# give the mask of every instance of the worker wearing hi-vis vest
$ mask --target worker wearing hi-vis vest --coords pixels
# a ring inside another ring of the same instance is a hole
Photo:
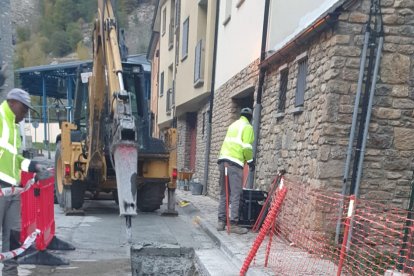
[[[222,232],[225,228],[227,219],[230,219],[230,232],[238,234],[245,234],[248,230],[237,225],[239,214],[240,199],[242,191],[242,186],[243,168],[246,161],[251,169],[254,169],[254,165],[252,146],[254,139],[254,133],[253,128],[250,122],[252,118],[252,110],[249,108],[242,108],[240,118],[230,125],[227,131],[226,136],[222,145],[218,160],[220,175],[219,183],[220,185],[220,196],[218,212],[218,221],[217,230]],[[225,170],[227,167],[228,185],[226,189]],[[226,217],[226,208],[230,207],[229,214],[229,218]],[[228,192],[228,202],[226,202],[226,191]],[[230,206],[225,206],[229,203]]]
[[[46,171],[46,167],[39,163],[25,158],[18,153],[21,145],[21,137],[19,131],[18,123],[23,120],[31,106],[29,94],[25,91],[20,89],[14,88],[7,95],[6,100],[0,106],[0,188],[6,188],[20,185],[20,175],[21,171],[37,172],[39,176],[42,175],[47,175]],[[21,227],[20,204],[20,195],[13,195],[11,196],[0,196],[0,218],[2,234],[2,252],[7,252],[17,248],[11,248],[10,242],[11,232],[13,230],[19,231]],[[16,260],[4,260],[2,274],[3,276],[18,275]]]

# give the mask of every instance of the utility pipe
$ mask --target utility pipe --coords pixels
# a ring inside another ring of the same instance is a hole
[[[256,103],[254,107],[253,122],[253,126],[255,137],[253,144],[253,154],[254,160],[256,160],[257,152],[257,148],[260,130],[260,124],[262,105],[261,106],[262,99],[264,79],[267,70],[259,65],[259,76],[257,94]],[[264,16],[263,21],[262,37],[261,46],[260,64],[262,64],[266,58],[266,48],[267,42],[268,24],[269,18],[270,0],[265,0]],[[248,181],[247,188],[253,189],[254,185],[254,176],[255,170],[249,170]]]
[[[370,119],[371,117],[373,100],[376,84],[377,77],[379,68],[381,53],[384,39],[382,35],[379,38],[379,44],[377,50],[374,71],[373,76],[373,80],[371,84],[370,94],[368,107],[363,136],[360,158],[358,164],[358,168],[354,194],[356,198],[358,198],[359,192],[360,183],[362,174],[362,167],[364,159],[364,155],[365,151]],[[348,238],[347,243],[347,248],[349,248],[349,245],[352,238],[353,219],[351,219],[350,229]]]
[[[349,169],[352,155],[352,151],[355,135],[355,131],[357,123],[358,113],[361,95],[364,75],[366,60],[368,46],[369,42],[370,32],[371,32],[369,24],[367,24],[364,39],[363,49],[360,62],[360,68],[358,80],[357,89],[354,106],[351,128],[345,166],[344,169],[343,179],[343,183],[339,210],[338,215],[338,219],[336,227],[335,243],[338,244],[339,242],[339,236],[341,225],[341,220],[343,209],[343,204],[344,202],[343,197],[345,196],[346,192]]]
[[[219,20],[220,4],[220,0],[217,0],[216,4],[215,17],[215,32],[214,36],[213,57],[212,66],[211,89],[209,102],[208,121],[206,127],[206,136],[207,140],[206,142],[204,166],[203,185],[203,195],[207,195],[207,188],[209,169],[209,164],[211,144],[211,130],[213,110],[215,83],[216,68],[217,50],[218,32]]]

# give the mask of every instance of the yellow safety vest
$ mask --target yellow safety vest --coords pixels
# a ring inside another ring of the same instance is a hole
[[[18,150],[21,146],[21,139],[17,124],[15,124],[15,117],[6,100],[0,106],[0,180],[12,185],[20,185],[20,174],[21,170],[28,171],[29,167],[31,161],[18,153]]]
[[[219,160],[228,160],[237,164],[243,167],[245,161],[250,162],[253,160],[253,155],[252,146],[254,139],[254,133],[253,128],[246,117],[242,116],[241,115],[240,119],[231,124],[228,129],[226,136],[222,145],[221,150],[219,156]]]

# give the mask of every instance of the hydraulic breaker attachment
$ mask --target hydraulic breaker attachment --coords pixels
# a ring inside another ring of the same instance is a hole
[[[136,216],[136,203],[137,183],[136,185],[137,177],[137,166],[138,154],[136,145],[132,142],[123,142],[118,144],[113,147],[113,155],[115,167],[116,179],[117,185],[120,215],[123,216]]]

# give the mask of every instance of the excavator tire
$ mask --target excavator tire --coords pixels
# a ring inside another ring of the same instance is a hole
[[[58,168],[62,167],[60,162],[62,162],[61,157],[61,144],[62,143],[58,142],[56,147],[55,160],[55,197],[60,207],[65,210],[72,209],[78,209],[82,208],[84,201],[85,189],[85,185],[80,181],[73,181],[71,185],[63,185],[63,172]]]
[[[137,207],[140,211],[145,212],[152,212],[159,209],[162,204],[163,200],[165,196],[166,183],[146,183],[137,190]]]

